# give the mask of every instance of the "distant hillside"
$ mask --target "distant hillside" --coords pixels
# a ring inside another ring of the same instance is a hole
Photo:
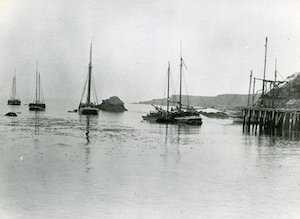
[[[212,96],[185,96],[187,95],[182,96],[182,101],[184,105],[190,105],[200,107],[212,107],[222,109],[231,109],[233,108],[247,105],[247,101],[248,95],[240,94],[222,94],[224,95]],[[142,101],[138,103],[142,104],[149,104],[162,105],[166,105],[166,98],[162,99],[153,99],[149,101]],[[179,100],[179,95],[172,95],[170,99],[174,103],[178,102]]]

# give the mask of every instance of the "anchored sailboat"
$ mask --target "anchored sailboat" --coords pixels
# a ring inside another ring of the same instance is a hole
[[[160,122],[156,120],[159,118],[160,118],[160,120],[167,117],[169,113],[169,91],[170,73],[170,60],[168,63],[168,70],[167,77],[168,75],[167,90],[167,110],[165,110],[161,107],[156,106],[152,104],[152,105],[155,109],[155,111],[150,111],[146,116],[142,116],[143,120],[145,120],[151,122],[158,122],[158,123]]]
[[[36,85],[35,94],[35,98],[33,102],[29,104],[29,110],[32,111],[44,111],[46,107],[46,104],[44,102],[42,95],[41,95],[40,74],[38,71],[38,63],[36,66]]]
[[[180,58],[180,80],[179,99],[178,106],[174,109],[172,109],[169,113],[169,101],[170,103],[169,96],[169,88],[168,89],[167,113],[163,114],[157,118],[156,122],[159,123],[174,124],[172,123],[178,124],[197,125],[201,125],[202,123],[202,119],[199,113],[193,107],[189,106],[184,106],[182,103],[182,85],[183,69],[183,65],[186,69],[186,66],[184,62],[181,53]],[[170,68],[169,66],[168,72],[170,72]],[[168,86],[169,86],[169,82],[168,81]]]
[[[179,124],[196,125],[202,125],[202,119],[199,112],[196,111],[196,109],[189,105],[185,106],[182,103],[182,85],[183,69],[183,65],[187,70],[187,68],[182,57],[182,48],[181,46],[180,57],[180,81],[179,100],[179,107],[176,108],[171,114],[171,118],[174,119],[174,122]]]
[[[20,105],[21,103],[21,102],[18,98],[17,90],[16,85],[16,75],[14,75],[13,79],[12,88],[12,92],[11,97],[8,101],[8,105]]]
[[[92,43],[91,42],[90,51],[90,59],[88,69],[88,74],[87,78],[79,105],[78,112],[83,115],[98,115],[99,110],[98,105],[97,95],[96,91],[95,86],[92,87]],[[96,99],[95,102],[92,102],[91,99],[91,91],[92,89],[93,88],[95,99]],[[82,102],[84,94],[85,94],[86,86],[87,84],[87,94],[86,101],[84,102]]]
[[[168,69],[168,75],[167,106],[167,110],[163,110],[162,108],[156,107],[155,106],[156,112],[150,112],[147,116],[143,116],[143,119],[146,120],[158,123],[171,124],[178,124],[197,125],[201,125],[202,123],[202,119],[199,112],[196,111],[196,109],[190,106],[184,106],[182,103],[182,83],[183,69],[183,65],[186,69],[186,66],[183,60],[182,56],[182,52],[181,51],[180,58],[180,81],[179,98],[179,102],[177,102],[178,106],[174,109],[169,110],[170,97],[169,96],[169,91],[170,69],[170,64],[169,62]]]

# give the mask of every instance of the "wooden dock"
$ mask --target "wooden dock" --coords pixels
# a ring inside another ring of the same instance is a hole
[[[294,109],[286,109],[266,108],[262,108],[253,106],[255,107],[246,107],[242,109],[243,113],[243,132],[251,132],[255,134],[258,133],[274,134],[277,132],[282,130],[286,130],[290,132],[293,131],[300,131],[300,110]]]

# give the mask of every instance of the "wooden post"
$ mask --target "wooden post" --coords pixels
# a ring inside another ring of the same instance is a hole
[[[245,131],[245,127],[246,117],[246,109],[243,109],[242,113],[243,111],[243,133]]]
[[[284,112],[283,111],[284,116],[283,116],[282,129],[286,128],[285,127],[286,119],[286,114],[288,113]]]

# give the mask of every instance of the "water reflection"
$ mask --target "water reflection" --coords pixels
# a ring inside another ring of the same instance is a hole
[[[89,128],[90,124],[90,120],[89,116],[87,116],[86,123],[86,138],[87,142],[86,145],[88,145],[90,141],[89,138],[89,132],[90,126]]]
[[[83,129],[85,133],[85,136],[86,142],[84,146],[85,154],[85,166],[86,172],[89,172],[91,168],[90,165],[90,155],[91,151],[90,142],[90,133],[91,125],[95,125],[93,122],[97,124],[97,119],[98,117],[86,115],[80,115],[80,123],[82,123],[84,128]]]
[[[165,164],[171,155],[174,158],[176,163],[179,163],[181,158],[181,153],[180,148],[185,145],[187,145],[193,142],[196,134],[197,135],[198,135],[200,131],[200,127],[196,126],[178,125],[171,125],[165,124],[167,125],[162,125],[158,126],[159,131],[160,135],[164,136],[161,146],[161,151],[160,155],[164,158]]]
[[[275,144],[276,142],[276,140],[296,141],[300,141],[300,133],[299,131],[283,130],[285,129],[279,130],[281,129],[275,129],[275,131],[271,133],[258,132],[258,135],[257,134],[254,130],[254,132],[244,132],[244,135],[247,136],[259,136],[258,137],[259,140],[261,136],[268,137],[274,141]]]
[[[33,117],[34,121],[34,135],[38,135],[40,130],[40,117],[39,113],[35,111],[34,118]]]

